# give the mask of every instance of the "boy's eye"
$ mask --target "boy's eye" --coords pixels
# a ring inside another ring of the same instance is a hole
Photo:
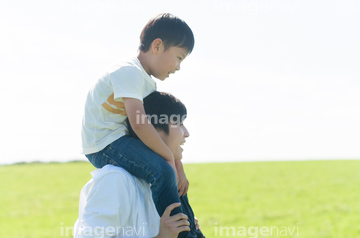
[[[183,59],[180,57],[177,58],[181,61]]]

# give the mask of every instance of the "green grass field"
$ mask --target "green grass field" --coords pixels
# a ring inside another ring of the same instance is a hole
[[[185,169],[190,183],[189,198],[204,233],[208,237],[293,237],[316,238],[320,237],[349,238],[360,237],[360,161],[353,160],[343,161],[263,162],[243,163],[186,164]],[[89,163],[81,162],[74,163],[24,164],[0,166],[0,195],[0,238],[20,238],[71,237],[71,228],[77,218],[79,194],[82,187],[92,176],[88,173],[94,169]]]

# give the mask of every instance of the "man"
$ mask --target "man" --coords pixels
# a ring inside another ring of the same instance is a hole
[[[164,237],[168,238],[177,237],[204,237],[200,230],[189,203],[186,195],[180,197],[182,209],[186,214],[181,213],[171,216],[171,210],[181,205],[179,204],[170,204],[160,219],[152,199],[150,187],[146,182],[131,175],[122,168],[111,165],[107,165],[101,169],[96,170],[91,173],[93,177],[84,187],[81,192],[79,211],[79,218],[75,225],[75,238],[88,237]],[[144,99],[144,107],[149,120],[153,124],[162,140],[169,148],[173,154],[175,159],[182,160],[182,146],[189,134],[183,123],[186,117],[186,108],[179,100],[169,94],[154,92]],[[129,136],[141,143],[137,138],[129,124]],[[140,120],[139,123],[148,123],[148,120]]]

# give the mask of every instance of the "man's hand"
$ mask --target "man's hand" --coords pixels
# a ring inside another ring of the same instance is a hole
[[[170,205],[169,205],[164,212],[160,220],[160,227],[159,234],[155,237],[158,238],[176,238],[180,232],[185,231],[190,231],[190,223],[188,222],[188,218],[185,214],[181,213],[171,216],[170,215],[171,211],[176,207],[180,207],[181,203],[174,203]]]
[[[179,197],[182,196],[186,195],[187,192],[189,187],[189,182],[187,178],[181,161],[179,160],[175,160],[175,162],[177,173],[179,178],[178,179],[178,183]]]

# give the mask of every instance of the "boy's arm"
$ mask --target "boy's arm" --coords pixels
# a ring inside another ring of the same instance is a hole
[[[185,172],[181,160],[175,160],[175,165],[179,179],[178,178],[178,182],[179,196],[183,196],[186,195],[187,192],[189,187],[189,182],[185,174]]]
[[[133,130],[142,142],[155,152],[165,159],[173,168],[176,171],[173,154],[158,134],[154,127],[147,118],[146,115],[143,104],[140,100],[132,98],[123,98],[124,103],[126,112],[131,126]]]

